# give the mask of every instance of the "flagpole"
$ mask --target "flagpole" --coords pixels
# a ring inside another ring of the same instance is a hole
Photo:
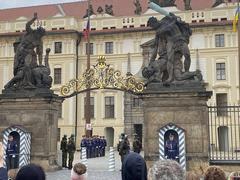
[[[90,88],[86,93],[86,103],[85,107],[86,107],[85,111],[86,125],[89,124],[91,124],[91,117],[90,112],[91,114],[90,107],[91,109],[90,104]],[[86,30],[88,31],[87,42],[87,70],[91,69],[90,68],[90,31]],[[90,27],[90,0],[88,0],[88,22],[86,23],[89,23],[89,29]],[[91,130],[87,129],[87,126],[85,126],[85,133],[87,137],[90,137],[91,135]]]
[[[239,8],[239,0],[237,2],[237,10],[238,20],[237,25],[238,39],[238,66],[239,78],[238,76],[239,80],[239,87],[238,85],[239,91],[239,97],[238,102],[240,105],[240,25],[239,21],[240,23]]]

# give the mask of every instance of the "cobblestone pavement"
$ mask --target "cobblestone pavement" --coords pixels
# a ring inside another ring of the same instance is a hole
[[[90,180],[121,180],[121,175],[120,171],[109,172],[107,171],[89,171],[88,174],[87,179]],[[59,171],[51,173],[47,173],[47,180],[70,180],[70,170],[62,170],[60,171]]]
[[[121,170],[120,172],[121,162],[120,157],[118,154],[118,152],[115,152],[115,171],[113,172],[109,172],[108,169],[108,162],[109,156],[107,152],[105,157],[94,158],[88,159],[88,180],[121,180]],[[70,170],[65,169],[58,171],[54,172],[50,172],[46,173],[47,175],[47,180],[70,180]],[[80,161],[80,153],[78,152],[74,154],[76,155],[75,156],[73,164]]]

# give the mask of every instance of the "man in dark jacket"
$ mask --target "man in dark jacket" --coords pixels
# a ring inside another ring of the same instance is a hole
[[[138,134],[134,134],[135,136],[134,135],[133,147],[133,151],[137,153],[140,153],[142,149],[142,144],[137,135]]]
[[[76,150],[76,148],[74,140],[74,135],[70,135],[72,136],[70,137],[67,145],[68,155],[69,153],[68,169],[72,169],[72,163],[74,159],[74,154]]]
[[[67,137],[65,134],[61,141],[61,145],[60,149],[62,150],[62,167],[65,167],[66,169],[67,165]]]
[[[130,151],[130,143],[129,143],[127,135],[126,134],[124,140],[120,142],[119,149],[119,154],[121,157],[121,162],[123,163],[125,157]]]
[[[7,169],[3,167],[0,167],[0,180],[8,180]]]
[[[137,153],[133,152],[131,152],[126,156],[122,165],[122,180],[147,180],[147,169],[146,164],[142,156]]]

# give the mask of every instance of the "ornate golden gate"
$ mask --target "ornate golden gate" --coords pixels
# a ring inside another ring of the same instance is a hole
[[[85,92],[90,90],[101,89],[112,89],[117,90],[126,91],[133,94],[138,94],[144,91],[144,83],[139,81],[137,81],[135,77],[131,75],[127,75],[124,77],[122,76],[120,71],[119,70],[115,70],[108,64],[106,64],[106,59],[104,56],[100,56],[99,55],[97,64],[88,70],[86,70],[80,78],[70,80],[67,84],[62,86],[60,90],[61,94],[63,98],[68,98],[76,95],[77,94]]]

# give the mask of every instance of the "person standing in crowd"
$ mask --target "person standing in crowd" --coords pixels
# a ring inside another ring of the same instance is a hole
[[[96,137],[96,157],[100,157],[101,145],[100,138],[98,134]]]
[[[8,169],[4,168],[3,163],[4,165],[4,151],[3,146],[1,141],[0,143],[0,180],[8,180],[8,175],[7,170]]]
[[[70,137],[67,145],[68,155],[69,153],[68,169],[72,169],[72,163],[74,158],[74,154],[76,150],[76,148],[74,140],[74,135],[70,135],[72,136]]]
[[[23,166],[18,172],[16,178],[16,180],[45,180],[46,178],[46,176],[42,167],[38,165],[32,164],[28,164],[30,165]]]
[[[67,165],[67,135],[64,135],[61,141],[61,147],[60,148],[62,152],[62,167],[65,167],[66,169]]]
[[[107,140],[106,142],[105,136],[102,136],[103,140],[103,156],[105,156],[105,151],[107,144]]]
[[[83,148],[86,148],[86,154],[87,152],[87,147],[86,136],[84,135],[83,134],[82,139],[80,144],[81,150],[81,152],[83,152]]]
[[[125,158],[122,164],[122,180],[147,180],[147,169],[146,164],[144,160],[140,154],[134,152],[130,152]]]
[[[86,140],[86,145],[87,155],[87,159],[91,157],[91,142],[89,137],[87,137]]]
[[[121,162],[123,163],[125,156],[130,152],[130,148],[129,144],[128,137],[126,134],[123,140],[124,141],[121,141],[119,148],[119,154],[121,157]]]
[[[96,157],[96,148],[97,144],[96,140],[96,136],[93,136],[91,139],[92,146],[91,151],[91,157],[94,158]]]
[[[227,180],[225,172],[219,167],[215,166],[210,166],[206,171],[204,177],[205,175],[204,180]]]
[[[178,142],[174,139],[174,135],[170,133],[169,138],[166,142],[165,147],[165,155],[167,159],[178,160],[178,155],[179,153],[178,148],[179,150],[178,146]]]
[[[137,135],[138,134],[134,134],[133,149],[134,152],[139,153],[141,152],[142,148],[142,144]]]
[[[85,165],[81,163],[76,163],[73,167],[71,171],[71,180],[86,180],[87,178],[87,169]]]
[[[99,151],[100,149],[99,154],[99,156],[102,157],[104,156],[104,153],[105,149],[103,136],[100,136],[99,142],[100,146]]]
[[[153,165],[149,170],[148,175],[148,180],[185,180],[185,172],[182,168],[177,162],[172,160],[166,159],[167,160],[162,160],[156,161]]]
[[[7,158],[6,156],[7,169],[10,170],[8,169],[13,169],[17,168],[16,164],[17,154],[17,143],[14,139],[12,135],[10,134],[8,137],[7,147],[6,152],[6,154]]]

